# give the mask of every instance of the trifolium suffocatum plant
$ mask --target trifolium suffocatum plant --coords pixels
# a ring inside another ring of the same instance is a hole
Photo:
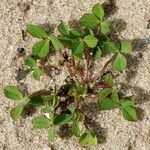
[[[10,114],[13,119],[16,120],[21,116],[26,106],[31,105],[40,109],[42,113],[32,120],[33,126],[40,129],[47,128],[49,141],[55,141],[60,126],[68,125],[68,129],[78,140],[81,145],[89,145],[94,146],[98,144],[98,140],[96,135],[86,122],[87,114],[85,113],[83,108],[87,98],[93,95],[97,98],[97,104],[100,111],[103,111],[113,109],[120,109],[121,112],[124,118],[129,121],[137,121],[137,114],[134,106],[135,100],[134,96],[128,97],[123,96],[118,90],[117,85],[113,77],[112,71],[122,72],[126,69],[127,63],[126,55],[131,54],[132,50],[131,42],[127,40],[117,41],[112,41],[109,37],[110,29],[109,24],[105,18],[104,10],[100,4],[97,4],[93,6],[91,13],[87,13],[82,16],[79,23],[83,26],[82,32],[74,29],[69,29],[62,21],[58,26],[59,36],[51,35],[47,34],[45,30],[40,26],[32,25],[27,25],[27,32],[32,36],[39,39],[39,42],[35,43],[32,49],[32,53],[30,56],[26,56],[25,61],[26,67],[25,74],[32,74],[35,79],[39,80],[43,72],[41,68],[37,62],[41,59],[49,56],[51,51],[59,52],[64,61],[60,63],[68,69],[68,75],[71,80],[60,86],[55,85],[53,91],[48,94],[43,94],[36,96],[28,95],[24,95],[22,91],[13,86],[7,86],[4,91],[6,97],[19,102],[17,106],[11,110]],[[102,68],[98,68],[96,72],[93,73],[94,68],[93,63],[107,56],[108,59]],[[80,129],[79,123],[83,123],[84,129]]]

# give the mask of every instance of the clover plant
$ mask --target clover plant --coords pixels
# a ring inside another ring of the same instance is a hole
[[[86,98],[93,95],[97,98],[97,104],[100,110],[120,109],[124,118],[129,121],[137,121],[137,114],[134,106],[135,100],[134,96],[126,97],[121,94],[113,77],[112,70],[118,72],[122,72],[126,69],[127,63],[126,55],[132,53],[132,49],[131,42],[127,40],[117,41],[112,41],[109,37],[110,30],[108,21],[105,18],[104,10],[100,4],[95,4],[91,13],[87,13],[82,16],[79,23],[82,25],[82,31],[78,31],[67,26],[62,22],[58,25],[59,36],[50,35],[41,27],[34,25],[27,25],[27,32],[32,36],[39,39],[39,42],[35,43],[32,49],[32,53],[30,56],[26,56],[25,62],[26,66],[25,74],[28,74],[32,72],[34,78],[39,80],[43,72],[41,66],[37,62],[41,59],[47,57],[50,52],[54,51],[59,53],[64,65],[68,70],[68,75],[73,81],[67,82],[60,86],[56,85],[53,91],[48,94],[42,94],[37,96],[25,95],[20,90],[13,86],[7,86],[4,91],[6,97],[16,101],[20,102],[16,107],[11,110],[11,117],[16,121],[21,115],[25,107],[29,104],[40,108],[43,113],[32,120],[33,126],[40,129],[47,128],[48,130],[48,139],[51,141],[55,140],[59,127],[67,124],[69,126],[68,130],[78,139],[81,145],[90,145],[95,146],[98,142],[96,134],[92,130],[86,122],[87,115],[84,111],[83,107],[86,102]],[[94,62],[98,61],[102,58],[107,56],[108,59],[102,68],[99,68],[94,71]],[[85,129],[80,130],[79,122],[84,124]],[[65,59],[65,55],[67,55],[67,59]]]

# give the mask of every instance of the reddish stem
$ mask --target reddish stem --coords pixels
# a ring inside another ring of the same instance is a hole
[[[91,83],[96,82],[97,79],[102,77],[105,71],[111,62],[115,59],[117,55],[116,54],[112,56],[106,63],[102,69],[103,70],[99,70],[93,78],[92,76]]]

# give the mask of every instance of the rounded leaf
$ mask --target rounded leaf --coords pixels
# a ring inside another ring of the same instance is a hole
[[[79,140],[79,142],[81,145],[85,145],[96,146],[97,144],[97,138],[95,134],[88,132],[86,132],[82,134]]]
[[[38,26],[32,25],[28,25],[27,28],[27,32],[34,37],[41,38],[47,38],[48,37],[47,34],[43,28]]]
[[[56,130],[55,126],[52,126],[50,129],[49,133],[48,134],[48,138],[50,141],[54,141],[54,140],[56,136]]]
[[[119,53],[119,45],[118,44],[114,42],[108,42],[110,41],[104,43],[104,51],[107,53]]]
[[[57,116],[56,116],[54,120],[54,124],[57,125],[63,125],[70,121],[72,117],[72,115],[68,114],[61,114]]]
[[[123,106],[122,109],[123,114],[124,118],[128,120],[129,121],[137,121],[138,117],[137,119],[137,115],[136,111],[133,107],[129,106]]]
[[[38,117],[37,117],[32,120],[32,124],[33,122],[34,127],[42,129],[42,128],[46,128],[50,127],[51,123],[50,120],[42,115]]]
[[[71,48],[74,54],[76,55],[77,54],[81,54],[84,50],[84,44],[81,40],[80,42],[77,42],[73,44]]]
[[[22,113],[24,106],[23,104],[20,104],[16,106],[16,107],[12,109],[10,113],[13,120],[17,120],[20,116]]]
[[[119,53],[115,59],[113,63],[113,68],[118,71],[121,72],[126,68],[127,62],[126,58],[120,53]]]
[[[4,93],[6,97],[14,100],[19,100],[23,99],[23,95],[22,94],[16,87],[12,86],[8,86],[4,89]]]
[[[40,68],[36,68],[33,73],[33,77],[38,80],[39,80],[42,74],[42,70]]]
[[[62,22],[58,25],[58,31],[65,36],[69,36],[69,31],[66,25]]]
[[[126,40],[122,41],[121,42],[121,51],[122,53],[126,53],[130,54],[132,52],[132,48],[131,43],[130,41],[124,41]]]
[[[101,24],[101,33],[105,35],[109,33],[110,31],[109,27],[109,23],[107,21],[103,21]]]
[[[99,106],[101,110],[107,110],[114,109],[119,107],[119,104],[115,101],[113,101],[113,100],[109,98],[106,98],[101,100],[100,98],[99,102]]]
[[[41,58],[45,57],[48,53],[49,51],[49,40],[45,40],[41,41],[35,44],[32,49],[33,53],[33,55],[37,56]]]
[[[102,7],[98,2],[96,5],[94,5],[92,10],[95,15],[100,19],[102,20],[104,16],[104,9]]]
[[[62,46],[61,42],[54,36],[52,34],[49,38],[53,45],[56,50],[59,50]]]
[[[82,40],[88,45],[88,47],[92,48],[96,47],[98,41],[94,36],[88,35]]]
[[[88,14],[85,14],[81,17],[80,22],[82,25],[88,28],[93,28],[97,26],[100,22],[99,20],[95,15],[87,13]]]
[[[31,67],[35,67],[37,64],[36,60],[30,56],[28,56],[25,61],[26,65],[30,66]]]

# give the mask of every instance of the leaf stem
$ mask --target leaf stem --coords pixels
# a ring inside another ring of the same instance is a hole
[[[85,51],[84,56],[85,54],[85,58],[84,65],[85,63],[84,74],[84,82],[88,82],[89,80],[90,75],[89,68],[90,55],[88,54],[90,54],[90,50],[89,49]]]
[[[117,54],[116,54],[112,56],[106,63],[102,69],[103,70],[100,70],[96,73],[94,77],[93,78],[92,76],[91,83],[96,82],[97,79],[102,77],[105,71],[111,62],[116,58]]]

